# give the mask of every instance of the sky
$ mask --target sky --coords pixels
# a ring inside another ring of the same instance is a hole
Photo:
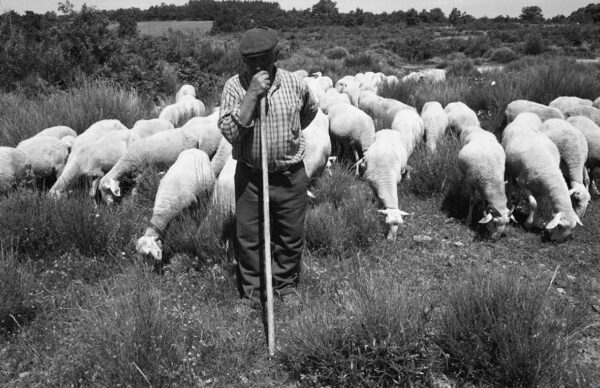
[[[548,18],[560,14],[567,16],[577,9],[598,0],[336,0],[337,6],[340,12],[347,12],[357,8],[376,13],[389,12],[397,10],[406,10],[413,8],[419,11],[423,9],[441,8],[447,16],[453,8],[457,8],[461,11],[476,17],[506,15],[515,17],[520,14],[522,7],[536,5],[542,9],[544,17]],[[141,9],[145,9],[162,3],[180,5],[186,4],[189,0],[69,0],[75,5],[75,9],[79,10],[83,4],[101,9],[112,9],[136,7]],[[53,11],[57,12],[59,0],[0,0],[0,14],[12,10],[21,14],[28,10],[38,13],[44,13],[48,11]],[[318,0],[278,0],[282,8],[288,10],[293,8],[304,9],[312,7]]]

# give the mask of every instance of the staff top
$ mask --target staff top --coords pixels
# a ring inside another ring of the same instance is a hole
[[[247,57],[259,56],[273,49],[278,44],[278,39],[274,30],[264,27],[257,27],[246,31],[241,38],[239,44],[239,50],[242,56]]]

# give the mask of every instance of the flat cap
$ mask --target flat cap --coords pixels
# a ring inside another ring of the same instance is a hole
[[[274,30],[264,27],[259,27],[248,30],[242,37],[239,43],[239,49],[242,56],[256,56],[264,53],[274,48],[277,44],[278,40]]]

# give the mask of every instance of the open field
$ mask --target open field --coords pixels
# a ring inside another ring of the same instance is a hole
[[[506,386],[587,387],[600,386],[600,199],[593,200],[572,239],[557,244],[544,241],[541,230],[550,217],[544,205],[532,231],[511,222],[507,236],[493,241],[480,225],[466,226],[467,197],[457,172],[458,141],[448,136],[433,156],[420,146],[410,159],[412,178],[399,186],[399,208],[409,213],[395,243],[385,240],[386,229],[374,194],[363,180],[349,173],[349,163],[336,164],[331,175],[316,180],[306,222],[306,245],[300,289],[304,303],[298,311],[288,311],[275,302],[277,355],[272,359],[267,356],[264,326],[259,314],[241,319],[233,310],[237,297],[230,214],[213,214],[202,204],[181,214],[164,234],[165,262],[157,265],[139,259],[134,244],[148,226],[159,179],[153,169],[144,171],[136,196],[126,195],[116,206],[95,205],[84,188],[57,202],[38,189],[21,188],[0,198],[0,386],[10,387],[86,386],[235,387],[411,386],[486,387]],[[503,66],[503,71],[477,72],[475,62],[460,54],[437,55],[426,61],[408,63],[404,48],[390,50],[392,33],[384,32],[387,47],[371,38],[380,33],[373,29],[361,36],[354,29],[317,29],[284,33],[279,66],[292,70],[322,71],[335,81],[344,75],[372,70],[402,76],[415,69],[445,65],[448,79],[437,84],[407,83],[380,92],[421,109],[426,101],[463,101],[477,113],[483,128],[500,135],[503,128],[503,112],[508,102],[522,98],[547,103],[562,94],[594,99],[600,95],[596,64],[580,63],[568,57],[524,57]],[[99,79],[85,78],[67,91],[50,91],[48,95],[30,96],[20,92],[0,94],[0,145],[14,145],[45,127],[64,123],[81,132],[99,119],[116,118],[130,128],[137,119],[156,117],[155,97]],[[193,41],[171,36],[160,42],[190,67],[164,67],[156,72],[171,93],[160,97],[160,103],[172,102],[179,84],[190,81],[208,107],[218,106],[221,85],[238,65],[230,34]],[[524,219],[525,208],[517,205],[517,221]],[[208,73],[209,66],[227,70],[222,73]]]
[[[163,35],[170,32],[195,33],[200,34],[209,32],[211,30],[213,23],[212,21],[142,21],[137,23],[137,28],[141,34],[155,36]]]

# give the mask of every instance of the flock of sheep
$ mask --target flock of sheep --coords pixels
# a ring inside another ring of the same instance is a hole
[[[420,114],[412,107],[397,100],[378,96],[378,89],[384,83],[407,82],[385,74],[368,72],[342,78],[334,85],[331,78],[298,70],[295,75],[302,77],[320,106],[320,111],[304,132],[306,149],[304,161],[309,178],[317,178],[331,163],[332,138],[352,149],[356,171],[370,186],[380,201],[382,213],[389,228],[387,238],[393,241],[406,213],[398,208],[397,186],[410,171],[408,160],[419,143],[425,142],[429,153],[435,154],[438,140],[447,133],[460,137],[461,148],[458,155],[458,166],[469,189],[469,210],[466,223],[471,224],[476,206],[480,202],[484,209],[479,222],[486,225],[492,236],[504,235],[512,216],[512,201],[517,189],[526,196],[530,211],[524,227],[532,227],[538,199],[546,198],[552,206],[553,217],[545,226],[552,240],[561,240],[570,235],[583,216],[593,193],[597,193],[594,183],[593,169],[600,166],[600,98],[594,102],[574,97],[559,97],[547,106],[524,100],[513,101],[506,108],[507,125],[499,142],[493,134],[482,129],[476,114],[463,102],[452,102],[445,107],[434,101],[425,104]],[[100,120],[80,134],[65,126],[47,128],[14,147],[0,147],[0,192],[6,191],[22,180],[33,177],[38,181],[54,176],[55,182],[47,194],[58,199],[71,191],[78,180],[87,179],[91,197],[98,195],[110,206],[120,196],[123,183],[133,181],[147,165],[166,171],[159,184],[149,227],[136,244],[137,252],[162,260],[161,236],[170,222],[186,208],[203,199],[210,198],[213,208],[233,212],[235,206],[233,177],[236,163],[231,157],[231,146],[218,130],[219,108],[208,114],[191,85],[183,85],[177,94],[175,103],[164,107],[156,119],[138,120],[130,130],[117,120]],[[420,73],[413,77],[430,82],[443,81],[444,72]],[[381,124],[387,128],[376,130],[375,123]]]

